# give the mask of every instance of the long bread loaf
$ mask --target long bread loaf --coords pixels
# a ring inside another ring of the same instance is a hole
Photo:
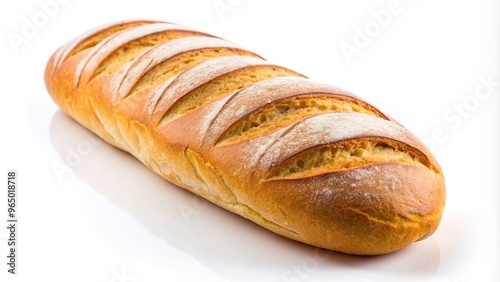
[[[177,185],[283,236],[319,247],[352,254],[381,254],[394,251],[431,235],[439,225],[445,202],[444,178],[439,164],[419,140],[397,122],[367,102],[342,89],[313,81],[291,70],[269,63],[259,56],[225,40],[176,24],[144,20],[132,20],[98,27],[67,43],[54,53],[47,65],[45,79],[48,91],[63,111],[113,145],[132,154],[153,171]]]

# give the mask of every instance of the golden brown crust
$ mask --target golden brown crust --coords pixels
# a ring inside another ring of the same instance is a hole
[[[367,255],[388,253],[430,236],[439,225],[445,202],[444,179],[439,164],[418,139],[398,123],[367,102],[344,90],[312,81],[288,69],[270,64],[257,55],[221,39],[178,25],[156,21],[137,20],[103,26],[77,38],[57,50],[47,64],[45,79],[48,91],[62,110],[113,145],[129,152],[158,174],[178,185],[283,236],[312,245],[346,253]]]

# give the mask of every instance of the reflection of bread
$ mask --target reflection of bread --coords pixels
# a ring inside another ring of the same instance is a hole
[[[281,235],[316,246],[352,254],[379,254],[391,252],[430,235],[437,228],[443,211],[445,195],[444,180],[438,163],[423,145],[403,127],[368,103],[341,89],[312,81],[293,71],[268,63],[257,55],[221,39],[174,24],[137,20],[104,26],[89,32],[61,47],[50,59],[45,74],[46,85],[53,98],[65,112],[110,143],[132,154],[154,171],[172,182]]]

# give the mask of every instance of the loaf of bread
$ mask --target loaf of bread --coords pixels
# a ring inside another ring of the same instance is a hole
[[[234,44],[211,35],[171,23],[145,20],[131,20],[98,27],[65,44],[52,55],[46,67],[45,80],[48,92],[64,112],[111,144],[133,155],[153,171],[171,182],[285,237],[319,247],[351,254],[372,255],[392,252],[431,235],[439,225],[445,202],[444,178],[439,164],[419,140],[400,124],[367,102],[344,90],[326,84],[315,82],[292,70],[269,63],[261,57]]]

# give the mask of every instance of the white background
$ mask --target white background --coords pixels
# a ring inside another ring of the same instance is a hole
[[[235,0],[165,1],[61,1],[48,15],[37,1],[1,1],[0,8],[1,148],[0,175],[5,178],[0,190],[0,281],[361,281],[499,281],[499,93],[499,2],[492,0],[460,1],[402,0],[394,2],[397,8],[388,10],[391,0],[335,1],[263,1]],[[254,224],[210,204],[162,180],[128,155],[100,141],[62,113],[51,100],[44,87],[43,72],[49,56],[63,43],[96,25],[127,18],[149,18],[175,22],[223,37],[260,54],[271,62],[289,67],[314,79],[344,88],[368,100],[405,125],[429,145],[444,169],[447,183],[447,205],[441,225],[433,236],[393,254],[374,257],[360,257],[326,252],[282,238]],[[18,170],[18,275],[7,274],[7,211],[6,173],[9,168]],[[26,21],[38,24],[36,31],[23,35]],[[391,16],[378,24],[375,18],[389,10]],[[356,48],[356,53],[346,56],[340,46]],[[489,91],[481,84],[482,79],[495,81]],[[62,169],[64,163],[71,171]]]

